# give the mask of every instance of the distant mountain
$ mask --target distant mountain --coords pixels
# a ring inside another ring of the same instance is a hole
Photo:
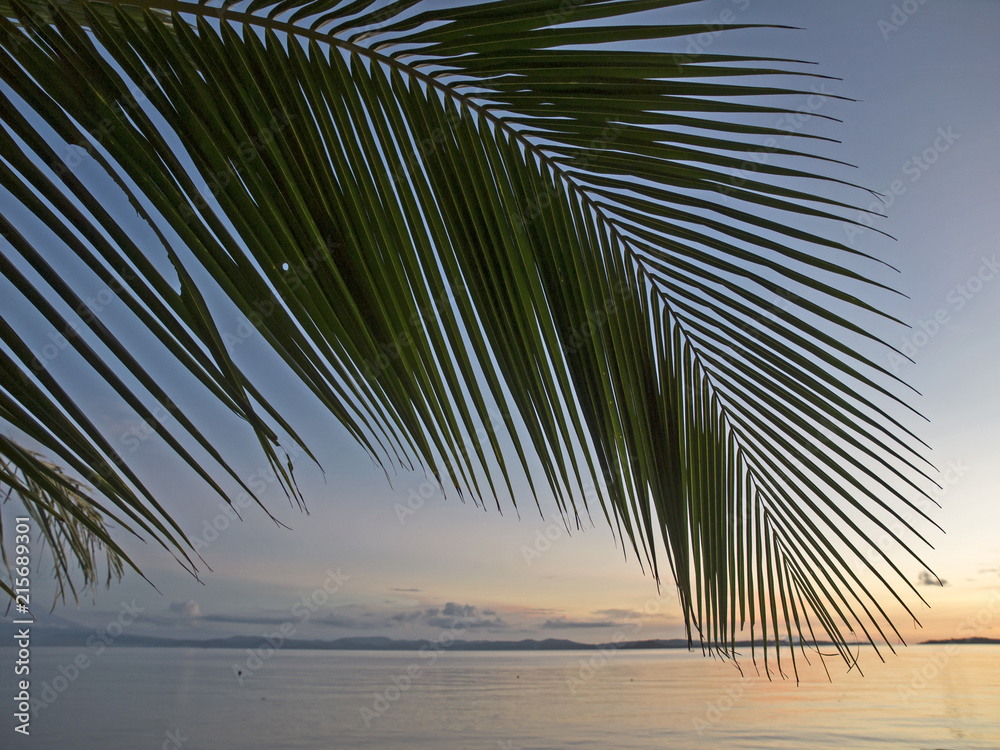
[[[455,651],[543,651],[613,649],[619,650],[670,649],[687,649],[690,645],[686,639],[658,639],[592,644],[563,639],[548,638],[543,640],[525,639],[516,641],[456,640],[440,643],[430,639],[403,640],[379,636],[354,636],[330,640],[314,639],[284,639],[279,648],[293,650],[360,650],[415,651],[428,648]],[[257,649],[268,644],[266,636],[262,635],[202,639],[192,638],[171,638],[130,634],[126,632],[113,639],[113,644],[129,647],[164,648],[190,648]],[[49,615],[45,624],[32,625],[32,646],[52,647],[67,646],[73,647],[94,646],[99,643],[94,631],[64,618]],[[946,640],[929,640],[921,643],[929,645],[999,645],[1000,639],[975,637]],[[15,627],[8,621],[0,621],[0,646],[11,643]],[[736,650],[749,650],[752,644],[749,640],[735,642]],[[700,647],[696,641],[689,647],[696,650]],[[820,646],[831,645],[821,641]]]
[[[376,636],[356,636],[330,640],[308,639],[285,639],[279,643],[282,649],[297,650],[364,650],[417,651],[428,648],[455,651],[550,651],[565,650],[624,649],[688,648],[688,641],[681,639],[633,641],[617,643],[593,644],[581,643],[570,640],[549,638],[544,640],[526,639],[516,641],[454,640],[439,642],[428,639],[405,640]],[[154,648],[193,648],[256,649],[269,645],[266,636],[236,636],[208,639],[182,639],[130,634],[126,632],[114,637],[109,645]],[[65,619],[55,625],[33,625],[31,629],[32,647],[85,647],[101,644],[94,632]],[[12,623],[2,622],[0,626],[0,642],[7,644],[14,631]]]
[[[286,639],[279,644],[282,649],[297,650],[360,650],[415,651],[428,648],[456,651],[544,651],[609,649],[622,650],[667,649],[686,649],[690,646],[686,639],[657,639],[596,644],[582,643],[570,640],[549,638],[544,640],[526,639],[515,641],[457,640],[441,643],[428,639],[404,640],[378,636],[354,636],[330,640],[312,639]],[[261,635],[203,639],[191,638],[183,639],[129,634],[125,632],[112,639],[108,645],[154,648],[190,648],[257,649],[268,644],[266,637]],[[61,617],[49,615],[45,624],[36,624],[31,627],[32,647],[92,647],[99,644],[95,631]],[[980,637],[923,641],[927,645],[999,645],[1000,639]],[[12,643],[15,626],[9,621],[0,621],[0,646]],[[750,649],[750,641],[738,641],[735,645],[737,650]],[[690,647],[696,650],[700,644],[694,643]]]
[[[971,637],[967,638],[940,640],[933,640],[923,641],[922,644],[933,645],[966,644],[964,645],[1000,645],[1000,639],[980,637]]]

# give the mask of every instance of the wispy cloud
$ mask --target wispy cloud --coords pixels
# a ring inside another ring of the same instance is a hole
[[[193,600],[189,600],[182,602],[174,602],[169,605],[169,611],[177,615],[182,618],[189,619],[198,618],[200,615],[200,608],[197,602]]]
[[[565,610],[559,609],[533,607],[515,607],[516,612],[522,615],[531,617],[540,616],[556,615]]]
[[[600,617],[615,619],[623,619],[636,614],[636,610],[632,609],[613,608],[611,609],[605,609],[595,610],[591,613]]]
[[[948,586],[948,581],[939,578],[928,571],[921,571],[918,577],[918,584],[928,586]]]

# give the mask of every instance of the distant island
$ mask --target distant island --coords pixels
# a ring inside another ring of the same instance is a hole
[[[342,650],[419,651],[423,649],[458,651],[533,651],[679,649],[699,650],[702,644],[684,639],[658,639],[597,643],[582,643],[567,639],[477,640],[450,639],[447,643],[430,639],[395,639],[382,636],[353,636],[329,640],[285,638],[281,640],[280,648],[291,650]],[[268,636],[262,634],[249,636],[241,635],[206,639],[190,638],[184,639],[123,633],[114,639],[114,645],[128,647],[164,648],[237,649],[255,649],[268,644]],[[83,647],[93,642],[94,630],[68,623],[53,627],[38,627],[33,632],[33,643],[45,647]],[[957,639],[922,641],[920,645],[1000,645],[1000,639],[974,637]],[[749,639],[734,643],[737,650],[750,649],[753,645]],[[7,623],[0,623],[0,634],[4,634]],[[830,646],[829,642],[820,642],[819,646]]]
[[[960,638],[941,640],[930,640],[922,642],[922,644],[929,645],[949,645],[954,644],[977,645],[1000,645],[1000,639],[980,637],[970,637],[968,638]]]
[[[571,640],[550,638],[542,640],[526,639],[514,641],[464,640],[457,639],[441,642],[429,639],[406,640],[377,636],[356,636],[330,640],[289,638],[281,641],[280,648],[287,650],[354,650],[417,651],[424,649],[459,651],[542,651],[614,649],[632,650],[645,649],[687,649],[690,645],[686,639],[659,639],[597,644],[580,643]],[[115,646],[159,648],[244,649],[255,649],[268,644],[268,637],[263,635],[202,639],[183,639],[123,634],[114,640]],[[43,628],[36,631],[35,644],[45,647],[82,647],[93,637],[93,631],[81,629]]]

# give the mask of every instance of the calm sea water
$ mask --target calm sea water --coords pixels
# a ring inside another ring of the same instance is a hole
[[[0,688],[4,705],[0,747],[71,748],[75,750],[231,750],[253,748],[368,748],[422,750],[721,748],[968,750],[1000,750],[1000,647],[978,646],[951,647],[915,646],[882,663],[867,653],[863,678],[831,660],[831,684],[820,669],[805,669],[802,682],[760,679],[744,663],[745,679],[732,666],[679,651],[617,652],[604,657],[595,652],[502,653],[445,652],[435,660],[410,652],[278,651],[254,671],[244,651],[110,648],[69,681],[78,648],[37,648],[32,655],[32,692],[39,697],[44,682],[53,687],[54,700],[32,720],[30,739],[12,731],[13,668],[10,648],[0,649]],[[243,669],[241,686],[233,667]]]

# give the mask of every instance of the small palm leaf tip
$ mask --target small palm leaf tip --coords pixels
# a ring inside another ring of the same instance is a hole
[[[72,391],[80,367],[98,378],[216,492],[232,501],[219,476],[255,497],[182,403],[192,381],[245,422],[289,498],[302,503],[283,444],[303,443],[244,366],[227,325],[234,311],[381,466],[421,466],[477,500],[512,498],[515,476],[527,476],[536,499],[552,496],[563,513],[586,512],[589,497],[658,578],[665,553],[691,638],[727,656],[747,637],[782,669],[783,645],[832,640],[848,662],[855,639],[887,642],[899,636],[880,601],[919,595],[883,547],[916,557],[918,502],[930,483],[920,441],[904,426],[898,383],[875,357],[877,309],[859,295],[878,290],[876,261],[811,228],[854,208],[830,196],[851,186],[801,165],[824,165],[794,144],[816,144],[798,111],[778,103],[802,96],[828,101],[821,79],[791,61],[693,51],[688,39],[718,28],[669,22],[676,0],[486,2],[446,8],[423,2],[191,2],[176,0],[41,3],[0,0],[1,152],[6,211],[0,221],[6,291],[25,313],[3,317],[0,419],[95,488],[83,500],[160,543],[194,571],[192,544]],[[60,337],[52,358],[29,335],[41,322]],[[87,532],[117,552],[102,521],[91,514]],[[105,302],[88,301],[79,288],[83,276],[106,291]],[[151,360],[168,356],[177,382],[153,375]],[[30,491],[21,499],[48,512]]]

